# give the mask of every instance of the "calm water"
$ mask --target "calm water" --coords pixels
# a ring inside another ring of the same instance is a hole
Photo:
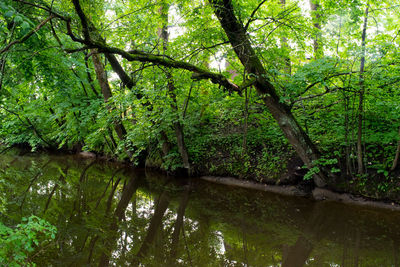
[[[399,266],[400,226],[400,213],[362,208],[332,203],[313,202],[300,198],[294,198],[221,186],[196,180],[178,179],[143,170],[133,170],[117,164],[91,160],[85,160],[71,156],[29,155],[17,157],[3,154],[0,158],[0,179],[7,180],[8,217],[0,217],[8,226],[19,222],[22,217],[33,214],[45,218],[58,228],[57,240],[44,251],[35,256],[34,261],[40,266],[253,266]]]

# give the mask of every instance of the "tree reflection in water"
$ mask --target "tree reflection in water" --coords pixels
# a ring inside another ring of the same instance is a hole
[[[34,214],[42,217],[58,227],[58,235],[56,241],[35,256],[34,261],[40,266],[54,265],[63,266],[138,266],[324,266],[399,266],[399,213],[359,208],[333,203],[313,202],[300,198],[292,198],[210,184],[198,180],[174,179],[153,172],[131,169],[119,164],[78,159],[72,156],[28,155],[20,157],[2,155],[0,162],[0,179],[6,180],[6,193],[9,217],[2,214],[2,221],[9,225],[17,224],[22,217]]]

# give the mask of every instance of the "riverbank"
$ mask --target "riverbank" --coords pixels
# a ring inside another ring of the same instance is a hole
[[[347,193],[339,193],[328,189],[320,188],[315,188],[311,191],[303,189],[293,185],[281,185],[283,186],[275,185],[271,185],[259,183],[252,181],[245,181],[230,177],[201,176],[200,179],[210,182],[231,186],[244,188],[274,193],[282,195],[304,197],[311,198],[317,201],[330,201],[353,205],[373,208],[386,209],[394,211],[400,211],[400,204],[393,202],[387,202],[374,200],[359,196]]]
[[[298,165],[300,164],[298,160],[294,160],[292,159],[290,163],[285,165],[288,167],[278,180],[277,184],[271,184],[231,177],[205,175],[198,177],[202,180],[209,182],[230,186],[243,188],[273,193],[283,195],[308,198],[317,201],[326,201],[337,202],[351,205],[396,211],[400,211],[400,202],[387,199],[375,199],[344,191],[340,192],[331,189],[314,187],[311,183],[304,182],[302,179],[305,172]],[[96,154],[89,152],[81,152],[76,155],[83,158],[95,158]],[[160,166],[153,166],[147,167],[166,173]],[[100,159],[104,160],[106,158],[102,157]]]
[[[392,195],[392,198],[385,196],[372,198],[367,195],[363,195],[357,192],[357,183],[341,183],[339,188],[316,188],[311,181],[304,181],[303,178],[306,170],[300,168],[301,162],[295,159],[291,159],[283,165],[287,168],[281,173],[279,178],[275,177],[270,179],[265,179],[265,175],[261,180],[256,174],[252,177],[238,177],[230,176],[229,170],[225,170],[226,175],[216,175],[212,169],[207,169],[207,165],[212,164],[217,164],[216,160],[200,166],[196,166],[197,172],[192,175],[206,181],[225,185],[244,188],[289,196],[303,197],[320,201],[330,201],[339,202],[352,205],[362,206],[400,211],[400,201]],[[73,151],[56,150],[54,151],[43,150],[43,151],[33,153],[70,154],[82,159],[96,159],[100,161],[116,162],[132,166],[132,163],[126,160],[121,160],[117,158],[92,152],[84,151],[79,152]],[[152,160],[150,165],[148,160],[145,168],[159,171],[159,172],[173,176],[182,177],[187,176],[184,172],[179,170],[171,171],[164,169],[161,164],[156,164]],[[29,148],[21,146],[17,146],[13,152],[20,156],[30,152]],[[8,148],[3,152],[11,151]]]
[[[332,190],[324,188],[315,188],[307,184],[302,183],[292,184],[284,184],[276,185],[241,179],[233,177],[211,176],[200,176],[199,178],[205,181],[224,185],[249,189],[273,193],[282,195],[309,198],[318,201],[329,201],[338,202],[346,204],[366,207],[384,209],[395,211],[400,211],[400,203],[387,200],[379,200],[353,194],[346,192],[336,192]],[[76,155],[82,158],[96,158],[96,154],[89,152],[81,152]],[[285,174],[286,176],[290,173],[294,174],[294,170],[287,170]],[[165,173],[162,169],[151,167]],[[291,181],[296,181],[292,176]],[[288,178],[285,180],[289,181],[291,179]],[[106,158],[100,158],[103,160]],[[301,175],[298,172],[297,175]]]

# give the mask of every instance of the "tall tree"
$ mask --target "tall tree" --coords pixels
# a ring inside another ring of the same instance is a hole
[[[168,91],[168,94],[171,100],[171,107],[173,111],[176,115],[176,118],[173,123],[174,128],[177,141],[178,148],[182,159],[183,165],[189,175],[191,172],[190,167],[189,156],[187,148],[185,144],[183,126],[180,121],[179,111],[178,109],[176,95],[176,90],[174,81],[173,76],[170,70],[166,70],[166,75]],[[168,31],[168,23],[169,3],[168,5],[165,0],[161,4],[160,13],[162,20],[162,27],[160,30],[160,36],[163,42],[163,53],[166,55],[168,51],[169,34]]]
[[[314,58],[318,59],[319,58],[323,57],[323,49],[321,41],[322,34],[321,33],[321,28],[322,30],[321,23],[321,9],[320,0],[309,0],[309,2],[311,13],[313,24],[314,27],[316,32],[314,35],[313,40]]]
[[[363,108],[364,102],[365,86],[364,79],[366,48],[366,39],[367,23],[368,19],[369,5],[365,11],[364,21],[363,26],[361,41],[361,60],[360,64],[359,85],[360,89],[359,94],[358,118],[357,137],[357,152],[358,174],[364,174],[363,153],[362,139],[363,117],[363,112],[364,112]]]
[[[215,9],[215,13],[231,44],[236,54],[248,73],[253,74],[256,78],[254,85],[258,93],[285,135],[296,151],[299,156],[308,167],[313,167],[313,161],[320,159],[320,153],[312,142],[310,138],[300,126],[287,105],[281,102],[276,90],[272,83],[268,80],[268,75],[256,53],[251,45],[250,41],[244,27],[239,21],[235,15],[233,6],[231,1],[227,0],[209,0]],[[328,171],[322,168],[321,172],[314,175],[314,181],[317,186],[322,186],[326,185]]]
[[[100,85],[102,94],[103,94],[104,100],[107,103],[112,96],[112,92],[108,81],[106,72],[105,71],[104,66],[101,61],[100,55],[96,52],[98,51],[94,49],[93,51],[92,49],[92,58],[96,74],[96,77]],[[127,132],[123,124],[122,123],[121,118],[117,118],[117,119],[114,123],[114,128],[116,132],[118,137],[124,144],[125,151],[129,157],[130,158],[132,158],[132,154],[128,148],[127,149],[126,140],[126,136]],[[108,109],[112,110],[112,108],[109,103],[105,105],[107,105]]]

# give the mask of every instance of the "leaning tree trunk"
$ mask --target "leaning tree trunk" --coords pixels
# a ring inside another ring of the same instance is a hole
[[[251,45],[246,32],[243,26],[235,16],[233,7],[230,0],[209,0],[213,6],[216,14],[236,54],[248,73],[256,76],[255,88],[286,137],[304,163],[310,168],[313,167],[313,161],[317,160],[321,157],[319,152],[312,142],[309,137],[297,122],[288,106],[281,102],[276,90],[267,77],[266,71]],[[320,172],[314,175],[314,181],[317,186],[321,187],[326,185],[328,172],[324,168],[320,168]]]
[[[109,85],[104,67],[100,59],[100,55],[98,54],[96,50],[92,50],[92,58],[96,74],[97,79],[101,88],[101,91],[103,95],[105,103],[106,101],[107,103],[110,97],[111,99],[112,95],[111,89]],[[114,122],[114,128],[116,132],[118,137],[121,141],[125,141],[126,135],[127,133],[125,128],[119,118],[118,120]],[[132,158],[132,154],[124,145],[125,151],[130,159]]]

